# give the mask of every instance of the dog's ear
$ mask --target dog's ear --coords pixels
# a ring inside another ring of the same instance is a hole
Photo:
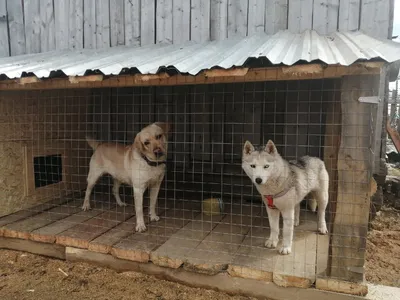
[[[167,135],[171,130],[172,128],[170,127],[172,127],[170,123],[166,122],[155,122],[154,124],[162,129],[164,133],[165,134]]]
[[[249,154],[255,150],[254,146],[252,145],[250,141],[246,141],[244,145],[243,152],[244,155],[248,155]]]
[[[144,146],[140,139],[140,133],[137,133],[137,134],[134,140],[134,146],[139,152],[143,153],[145,149],[144,150]]]
[[[275,145],[272,140],[268,140],[267,145],[266,143],[265,151],[270,154],[273,155],[277,153],[277,149]]]

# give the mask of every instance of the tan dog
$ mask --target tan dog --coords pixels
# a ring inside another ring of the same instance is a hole
[[[161,183],[164,177],[165,171],[165,165],[167,154],[167,136],[169,129],[169,124],[156,122],[142,129],[136,136],[133,144],[128,146],[116,143],[101,143],[87,137],[88,144],[95,150],[90,161],[90,167],[87,180],[88,184],[82,209],[86,211],[90,208],[90,194],[97,181],[102,175],[108,173],[114,178],[113,193],[119,206],[125,206],[119,195],[119,190],[121,183],[128,184],[134,188],[134,199],[136,215],[136,231],[141,232],[146,230],[143,214],[143,195],[146,189],[150,188],[150,217],[151,221],[158,221],[159,217],[156,215],[155,208]]]

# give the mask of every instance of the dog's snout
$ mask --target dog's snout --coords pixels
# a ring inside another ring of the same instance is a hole
[[[155,150],[153,151],[156,156],[158,157],[163,156],[163,152],[161,148],[155,148],[157,149],[153,149]]]
[[[255,181],[257,184],[261,184],[262,183],[262,179],[259,177],[258,176],[255,180]]]

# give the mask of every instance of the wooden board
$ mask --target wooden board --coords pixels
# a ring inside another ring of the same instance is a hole
[[[26,49],[25,34],[24,25],[23,8],[22,1],[8,0],[7,1],[8,25],[9,31],[10,55],[12,56],[21,55],[26,53]]]
[[[55,25],[56,47],[57,50],[68,49],[69,43],[69,11],[70,1],[55,1],[54,3]]]
[[[134,233],[113,246],[111,250],[111,254],[116,257],[129,260],[141,262],[148,262],[150,258],[150,253],[166,242],[171,236],[195,217],[197,211],[188,210],[184,210],[180,208],[174,208],[165,211],[164,213],[160,215],[160,221],[151,223],[147,226],[147,231],[143,233]]]
[[[330,275],[342,280],[355,282],[363,280],[364,274],[358,270],[363,270],[364,264],[365,247],[368,228],[370,205],[370,184],[372,175],[373,159],[371,152],[371,104],[358,102],[359,96],[373,96],[379,89],[379,76],[350,76],[342,78],[341,97],[341,109],[342,113],[341,126],[341,138],[338,156],[338,192],[336,209],[331,236],[331,248]]]
[[[57,49],[56,48],[55,39],[55,28],[54,9],[53,0],[40,0],[40,15],[41,23],[40,34],[40,38],[41,52],[45,52]]]
[[[187,249],[187,255],[185,256],[184,269],[211,275],[218,273],[227,268],[229,263],[233,261],[235,255],[242,243],[245,237],[251,230],[252,226],[257,227],[262,224],[262,220],[259,216],[261,212],[259,206],[255,207],[249,206],[235,205],[214,228],[210,228],[210,233],[192,249]],[[178,247],[181,245],[177,243]]]
[[[88,249],[92,251],[103,253],[110,253],[112,246],[130,235],[135,232],[136,222],[136,216],[132,216],[132,217],[126,220],[93,240],[89,244]],[[164,199],[159,199],[158,204],[158,214],[161,214],[171,207],[173,207],[173,203],[171,201],[166,203]],[[144,216],[148,216],[148,208],[144,208],[143,212]],[[145,220],[146,224],[148,224],[149,218],[146,217]]]
[[[35,241],[47,243],[56,243],[56,236],[67,230],[96,216],[104,212],[103,210],[97,209],[93,209],[87,212],[81,211],[77,213],[63,219],[55,222],[43,227],[37,229],[31,232],[30,239]]]
[[[231,276],[235,276],[260,280],[273,281],[277,284],[283,286],[308,287],[315,282],[316,254],[316,246],[317,232],[316,215],[310,212],[302,213],[300,219],[300,225],[296,227],[293,241],[292,252],[290,255],[280,255],[278,252],[281,242],[278,245],[277,249],[269,249],[264,246],[265,242],[269,235],[269,229],[264,226],[254,227],[244,240],[233,259],[228,268],[228,272]]]
[[[224,216],[225,215],[213,216],[207,216],[203,214],[199,214],[198,216],[177,232],[161,246],[151,253],[150,259],[155,264],[164,267],[174,268],[175,269],[180,267],[184,262],[193,249],[195,249],[201,242],[213,229]]]
[[[338,26],[339,30],[343,31],[347,31],[358,30],[359,26],[360,12],[360,6],[361,0],[354,0],[352,1],[340,1],[339,12],[339,17]]]
[[[173,43],[177,44],[185,42],[190,40],[190,2],[186,0],[174,0],[173,3],[172,19],[173,25],[172,24],[173,30]]]
[[[214,70],[203,72],[195,76],[179,75],[169,76],[165,74],[155,75],[123,75],[115,76],[96,82],[89,82],[71,83],[68,78],[58,78],[45,80],[40,82],[21,85],[18,80],[6,80],[0,81],[0,90],[10,90],[65,89],[72,88],[77,89],[102,87],[100,88],[113,87],[121,87],[167,85],[191,85],[246,82],[273,81],[287,80],[291,81],[296,80],[338,78],[347,75],[379,74],[382,66],[384,62],[367,62],[365,63],[356,63],[348,67],[335,65],[322,68],[322,66],[317,64],[286,67],[253,68],[248,70],[247,74],[235,75],[238,71],[236,69],[230,70],[215,70],[218,76],[210,76]]]
[[[198,42],[202,42],[210,40],[210,0],[191,0],[191,40]]]
[[[130,45],[139,46],[141,41],[140,20],[141,20],[140,15],[140,0],[124,0],[124,19],[125,41],[125,45]]]
[[[68,49],[82,49],[84,45],[84,21],[83,0],[70,0],[69,10],[68,15],[69,22],[68,31]]]
[[[228,0],[211,0],[210,27],[210,36],[211,40],[223,40],[227,38],[227,12]]]
[[[265,23],[266,1],[264,0],[249,0],[248,9],[248,25],[247,23],[248,31],[248,35],[251,35],[258,32],[264,32],[265,27]]]
[[[329,34],[337,31],[338,24],[339,4],[339,0],[314,0],[313,17],[313,29],[317,31],[320,34]]]
[[[248,1],[236,0],[228,0],[228,25],[227,23],[228,38],[239,37],[245,37],[247,34],[248,9]]]
[[[390,5],[391,1],[387,0],[378,0],[376,1],[362,1],[361,7],[360,22],[360,29],[367,34],[377,38],[384,39],[391,38],[391,31],[389,34],[390,22]]]
[[[125,22],[124,17],[124,2],[126,1],[116,0],[110,0],[110,20],[111,32],[110,36],[111,40],[111,45],[112,47],[122,45],[126,44],[125,43],[125,30],[124,26]]]
[[[141,35],[140,33],[141,41],[141,46],[154,44],[155,42],[155,1],[141,1],[141,11],[140,20]]]
[[[19,221],[7,225],[2,228],[2,235],[6,237],[18,238],[23,239],[29,239],[32,231],[65,218],[71,215],[76,213],[81,210],[81,200],[73,200],[63,205],[57,206],[53,208],[43,212]]]
[[[10,55],[9,46],[9,37],[7,21],[7,17],[6,0],[0,0],[0,57],[5,57]]]
[[[66,198],[62,198],[54,199],[45,203],[40,204],[35,206],[28,209],[21,210],[12,214],[5,216],[0,218],[0,227],[29,217],[63,204],[68,201],[69,201],[68,197],[64,197]],[[1,234],[1,229],[0,232]]]
[[[173,14],[172,12],[173,8],[173,1],[165,0],[158,0],[156,8],[156,43],[169,44],[173,43],[173,18],[172,20]],[[178,32],[175,33],[178,34]]]
[[[108,0],[96,0],[95,8],[96,22],[95,37],[96,35],[96,48],[106,48],[110,47],[110,9]]]
[[[109,209],[100,214],[82,223],[72,227],[56,236],[56,243],[67,246],[75,247],[80,248],[89,248],[89,242],[91,241],[105,232],[116,226],[134,215],[134,206],[121,207],[117,206],[113,206]]]
[[[84,48],[91,48],[95,49],[97,47],[96,40],[96,11],[95,13],[96,0],[85,0],[84,3]]]
[[[288,26],[288,0],[266,0],[265,11],[265,32],[269,34],[274,34],[280,30],[285,30]]]
[[[40,5],[39,0],[24,0],[24,15],[25,31],[26,49],[26,53],[30,54],[31,53],[39,53],[41,50],[40,30],[41,26],[40,11]]]
[[[305,30],[312,29],[313,0],[290,0],[290,10],[297,13],[289,13],[288,18],[288,29],[292,32],[297,33],[301,33]]]
[[[51,245],[42,243],[34,242],[35,241],[16,239],[12,238],[0,237],[0,248],[15,250],[19,251],[23,251],[31,253],[51,257],[61,259],[65,259],[65,247],[60,245],[52,244]]]

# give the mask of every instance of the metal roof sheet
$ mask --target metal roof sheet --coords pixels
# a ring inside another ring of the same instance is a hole
[[[201,43],[188,42],[180,45],[169,45],[161,44],[138,47],[121,46],[112,48],[102,49],[67,50],[0,58],[0,74],[12,78],[20,78],[24,72],[34,74],[40,78],[50,77],[51,72],[60,71],[69,76],[82,76],[88,71],[99,71],[106,75],[119,75],[123,69],[136,68],[143,74],[155,74],[163,67],[174,68],[181,73],[195,75],[204,70],[218,67],[226,69],[236,66],[243,66],[249,58],[266,58],[273,64],[279,64],[292,65],[299,61],[311,62],[319,60],[327,64],[338,64],[347,66],[359,60],[369,60],[378,58],[390,63],[400,59],[400,44],[387,40],[378,40],[360,32],[338,32],[328,35],[320,35],[315,31],[309,30],[297,35],[286,30],[272,35],[267,35],[263,33],[240,39],[207,42]]]

